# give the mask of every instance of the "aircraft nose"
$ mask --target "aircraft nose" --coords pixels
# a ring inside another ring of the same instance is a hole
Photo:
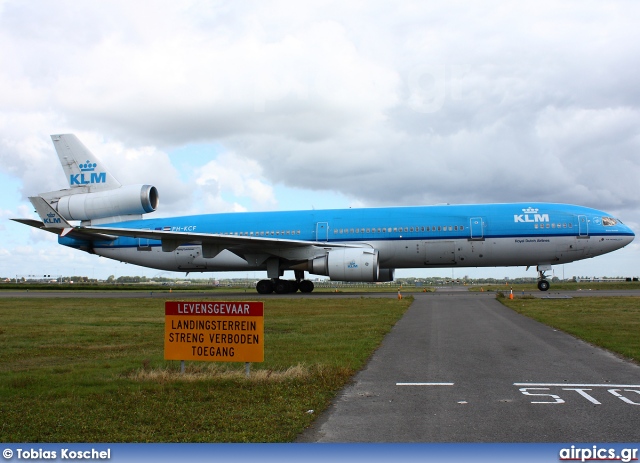
[[[625,227],[628,232],[628,235],[626,236],[624,241],[625,243],[624,245],[630,244],[635,238],[635,234],[631,228],[627,227]]]

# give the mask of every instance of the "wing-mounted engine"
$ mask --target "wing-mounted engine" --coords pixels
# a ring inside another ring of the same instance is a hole
[[[379,271],[379,277],[377,281],[380,282],[390,282],[394,281],[395,271],[395,269],[391,268],[381,268]]]
[[[47,200],[51,205],[65,220],[79,220],[85,222],[89,221],[93,224],[99,223],[101,219],[106,219],[110,222],[114,222],[142,217],[141,215],[155,211],[158,205],[159,197],[157,189],[150,185],[127,185],[116,189],[96,192],[71,194],[59,196],[54,193],[73,192],[73,190],[64,190],[40,195]]]
[[[372,282],[379,281],[379,259],[377,250],[368,248],[342,248],[328,251],[325,255],[314,259],[309,262],[309,272],[315,274],[329,276],[331,280],[342,281],[365,282]]]

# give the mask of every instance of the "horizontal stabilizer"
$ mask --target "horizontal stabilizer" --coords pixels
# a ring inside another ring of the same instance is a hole
[[[39,229],[40,229],[59,235],[80,240],[89,241],[112,241],[118,238],[116,236],[96,233],[85,233],[75,228],[47,228],[43,222],[31,219],[14,219],[16,218],[10,220]]]
[[[42,220],[44,227],[49,228],[73,228],[46,200],[39,196],[34,197],[29,197],[29,199],[38,214]]]

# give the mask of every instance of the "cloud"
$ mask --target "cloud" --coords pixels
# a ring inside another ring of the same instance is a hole
[[[19,92],[38,102],[37,106],[51,105],[64,114],[69,125],[85,130],[98,126],[121,138],[145,142],[176,144],[242,133],[284,133],[294,138],[313,139],[326,137],[366,121],[383,117],[381,110],[395,101],[396,72],[360,54],[341,22],[327,19],[285,28],[275,36],[269,19],[262,10],[241,19],[245,12],[241,6],[228,12],[195,9],[203,5],[163,2],[152,9],[113,1],[110,8],[99,7],[97,12],[80,5],[65,3],[47,19],[46,34],[34,28],[20,29],[15,27],[22,17],[32,13],[26,6],[10,4],[6,7],[4,24],[9,26],[4,38],[14,53],[7,53],[6,61],[12,60],[10,81],[20,80],[22,87]],[[63,32],[69,24],[74,24],[74,35]],[[29,44],[25,53],[17,53],[18,46]],[[64,48],[64,54],[53,50],[53,43]],[[228,27],[229,14],[233,15],[235,28]],[[39,71],[34,68],[34,63],[42,63]]]
[[[199,186],[210,209],[219,212],[229,211],[264,210],[273,209],[277,203],[273,189],[262,177],[262,170],[257,162],[239,157],[234,153],[228,152],[221,155],[215,160],[209,162],[200,168],[196,175],[195,184]],[[237,198],[246,197],[250,202],[250,207],[244,207],[236,201],[229,203],[223,197],[224,193],[230,193]]]

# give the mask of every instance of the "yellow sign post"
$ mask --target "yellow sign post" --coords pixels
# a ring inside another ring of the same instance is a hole
[[[165,330],[164,351],[166,360],[187,360],[233,362],[264,362],[264,302],[213,302],[209,301],[199,302],[167,301],[165,305]]]

